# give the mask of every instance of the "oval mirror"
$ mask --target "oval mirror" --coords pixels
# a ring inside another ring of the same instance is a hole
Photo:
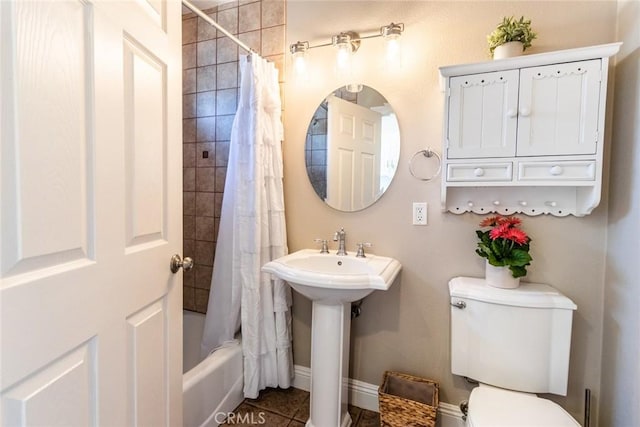
[[[316,194],[330,206],[341,211],[352,212],[361,210],[375,203],[384,193],[390,184],[396,172],[400,149],[400,133],[396,115],[386,99],[376,90],[367,86],[354,84],[339,88],[331,93],[320,103],[311,120],[307,130],[305,150],[307,174]]]

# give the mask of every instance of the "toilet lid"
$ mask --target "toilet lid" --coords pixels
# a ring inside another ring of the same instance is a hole
[[[532,394],[511,391],[483,385],[472,390],[469,400],[468,426],[483,427],[487,426],[496,427],[522,427],[526,426],[535,427],[580,427],[579,423],[561,407],[552,401],[540,398]]]

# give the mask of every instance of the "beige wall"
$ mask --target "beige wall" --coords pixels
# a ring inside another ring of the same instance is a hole
[[[441,151],[443,99],[439,86],[438,66],[487,60],[485,37],[505,15],[527,15],[540,35],[531,53],[612,42],[615,38],[616,2],[397,2],[376,1],[342,2],[289,0],[287,4],[287,44],[303,39],[318,44],[343,30],[373,31],[392,21],[405,23],[403,69],[396,73],[387,72],[378,63],[384,47],[381,39],[365,40],[356,56],[361,63],[356,79],[375,88],[387,98],[398,115],[402,137],[400,168],[387,193],[373,206],[358,213],[342,213],[325,206],[314,193],[306,176],[304,160],[304,143],[308,122],[321,99],[343,83],[333,74],[334,52],[330,47],[310,50],[313,74],[308,82],[296,81],[288,75],[285,93],[285,191],[290,251],[312,246],[314,237],[328,238],[342,225],[347,232],[347,248],[353,250],[356,242],[373,242],[372,252],[396,257],[403,265],[401,277],[388,292],[375,292],[364,301],[362,315],[352,323],[351,377],[378,385],[385,369],[395,369],[435,379],[441,383],[441,400],[456,404],[467,397],[470,386],[450,373],[448,279],[460,275],[483,276],[483,260],[474,253],[476,228],[481,216],[444,214],[439,211],[440,191],[439,182],[423,183],[410,176],[406,163],[413,153],[428,146]],[[593,406],[597,409],[600,381],[607,210],[604,203],[585,218],[524,217],[524,227],[533,237],[532,249],[533,263],[527,280],[549,283],[573,299],[579,307],[574,318],[569,394],[567,398],[555,398],[581,421],[584,388],[590,388],[594,395]],[[296,294],[294,301],[294,355],[296,364],[310,366],[310,301]],[[429,202],[429,226],[421,227],[411,226],[411,206],[414,201]]]
[[[618,5],[618,40],[625,42],[616,60],[613,135],[611,149],[611,162],[606,280],[604,306],[604,329],[602,371],[602,397],[600,426],[640,426],[640,364],[638,360],[640,353],[640,334],[637,329],[640,324],[640,291],[638,283],[637,266],[640,259],[640,158],[640,27],[640,1],[621,1]]]

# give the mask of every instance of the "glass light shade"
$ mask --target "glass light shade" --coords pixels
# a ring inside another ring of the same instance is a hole
[[[390,66],[398,67],[401,62],[401,44],[399,38],[401,37],[398,35],[393,34],[385,36],[386,52],[385,57],[387,64]]]
[[[337,44],[336,66],[339,72],[344,72],[349,71],[351,67],[351,62],[352,48],[349,42],[344,43]]]
[[[293,54],[293,62],[294,72],[296,76],[303,77],[307,74],[307,60],[305,51],[300,51]]]
[[[388,69],[397,69],[401,67],[401,54],[400,37],[404,30],[404,24],[400,23],[393,23],[382,27],[381,26],[380,33],[385,39],[386,50],[385,57]]]

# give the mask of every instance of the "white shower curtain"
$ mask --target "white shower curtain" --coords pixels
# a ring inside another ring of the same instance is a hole
[[[244,396],[255,399],[264,387],[290,387],[293,374],[291,342],[291,290],[287,284],[260,271],[262,264],[287,254],[282,174],[282,159],[281,142],[283,138],[280,95],[277,68],[257,54],[241,58],[241,82],[239,103],[232,129],[229,158],[207,315],[202,343],[202,356],[232,340],[241,326],[244,363]]]

